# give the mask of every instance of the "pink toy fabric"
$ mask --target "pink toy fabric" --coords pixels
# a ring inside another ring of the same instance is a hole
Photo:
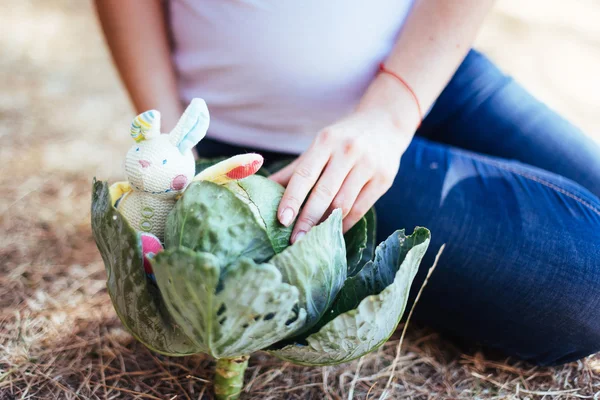
[[[147,275],[154,281],[154,277],[150,259],[164,249],[159,239],[153,234],[143,232],[145,233],[141,233],[140,237],[142,245],[142,250],[144,259],[143,262],[144,269]]]
[[[262,156],[260,159],[254,160],[248,164],[244,164],[229,171],[226,176],[231,179],[237,180],[245,178],[254,174],[260,169],[263,163]]]

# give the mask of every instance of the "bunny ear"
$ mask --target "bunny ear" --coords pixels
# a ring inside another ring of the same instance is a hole
[[[178,147],[181,153],[184,153],[198,143],[205,135],[210,121],[208,109],[204,100],[195,97],[187,108],[177,124],[170,134],[170,139],[172,143]]]
[[[159,112],[155,110],[150,110],[138,115],[131,124],[130,133],[133,139],[138,143],[144,140],[153,138],[160,135],[160,125],[161,121]]]

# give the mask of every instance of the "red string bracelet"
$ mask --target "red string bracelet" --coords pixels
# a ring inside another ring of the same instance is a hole
[[[394,72],[389,70],[385,67],[384,63],[380,63],[379,68],[381,72],[389,74],[395,78],[409,91],[413,98],[416,104],[418,110],[419,116],[419,125],[423,119],[423,115],[420,103],[418,98],[413,90],[409,84],[402,78]]]

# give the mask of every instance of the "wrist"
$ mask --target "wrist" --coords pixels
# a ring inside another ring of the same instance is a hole
[[[404,132],[408,132],[412,135],[421,123],[420,107],[415,98],[408,87],[400,82],[393,76],[383,73],[379,73],[371,83],[362,98],[357,108],[358,112],[368,111],[370,112],[374,111],[380,113],[387,118],[395,127]]]

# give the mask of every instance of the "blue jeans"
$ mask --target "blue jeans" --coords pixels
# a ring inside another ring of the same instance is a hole
[[[509,77],[502,74],[486,57],[472,50],[428,114],[403,158],[393,186],[376,204],[379,241],[398,228],[405,228],[409,234],[415,226],[425,226],[432,231],[432,242],[413,286],[413,300],[441,244],[447,247],[415,310],[415,319],[451,336],[499,350],[506,354],[544,365],[561,364],[600,351],[600,147],[571,124],[534,98]],[[231,155],[249,150],[261,152],[267,161],[275,161],[284,155],[205,140],[197,147],[201,156]]]

